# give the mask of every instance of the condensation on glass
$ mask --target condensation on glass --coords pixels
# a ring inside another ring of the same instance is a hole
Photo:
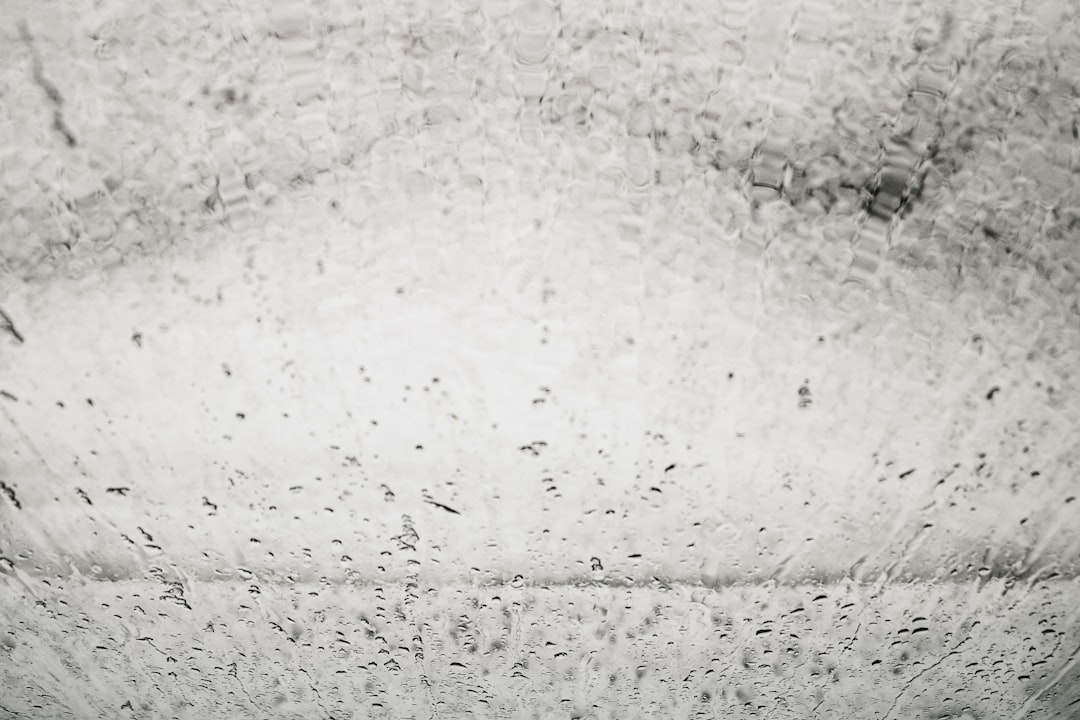
[[[329,0],[137,5],[6,1],[0,4],[0,567],[0,718],[578,718],[1068,718],[1080,714],[1080,386],[1080,139],[1080,34],[1073,5],[1045,0],[980,3],[725,0],[719,3],[441,0],[427,3]]]

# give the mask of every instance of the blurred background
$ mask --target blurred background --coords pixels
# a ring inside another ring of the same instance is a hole
[[[0,718],[540,718],[1080,718],[1080,80],[1080,10],[1066,1],[856,2],[847,0],[354,2],[315,0],[149,3],[0,1],[0,672]]]

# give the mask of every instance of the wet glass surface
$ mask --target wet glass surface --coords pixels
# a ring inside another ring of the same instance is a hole
[[[254,2],[158,4],[0,1],[0,426],[0,718],[931,718],[1070,718],[1080,716],[1080,177],[1080,28],[1077,8],[1066,2],[870,2],[810,0],[689,2]]]

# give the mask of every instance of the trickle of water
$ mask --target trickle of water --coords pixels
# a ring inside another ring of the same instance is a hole
[[[48,0],[9,3],[10,28],[0,41],[0,441],[0,716],[7,717],[620,717],[1066,717],[1076,709],[1078,507],[1074,475],[1078,294],[1077,14],[1059,2],[835,3],[818,0],[702,2],[307,2],[120,7],[110,0],[77,14]]]

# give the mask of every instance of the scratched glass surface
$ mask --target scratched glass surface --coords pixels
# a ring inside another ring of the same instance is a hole
[[[161,3],[0,0],[0,718],[490,718],[1031,719],[1080,717],[1080,140],[1080,12],[1074,2],[883,0],[514,0],[246,0]]]

